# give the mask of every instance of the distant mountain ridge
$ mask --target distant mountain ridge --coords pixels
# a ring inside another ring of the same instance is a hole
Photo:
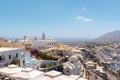
[[[109,32],[103,35],[96,39],[94,40],[97,41],[120,41],[120,30],[116,30],[118,31]]]

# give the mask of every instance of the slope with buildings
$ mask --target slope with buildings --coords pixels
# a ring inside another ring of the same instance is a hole
[[[120,41],[120,30],[118,30],[116,31],[110,32],[103,35],[96,39],[95,41],[103,41],[107,42],[107,41],[111,42]]]
[[[13,62],[17,60],[17,64],[19,67],[26,68],[32,68],[36,70],[41,70],[47,72],[44,74],[51,76],[53,75],[47,73],[51,73],[51,70],[61,70],[60,75],[57,75],[58,72],[53,71],[52,73],[55,72],[55,78],[60,77],[59,80],[60,80],[64,79],[69,78],[68,80],[70,79],[70,77],[69,79],[70,75],[72,80],[77,80],[75,79],[79,80],[83,79],[87,80],[85,76],[84,69],[84,68],[81,63],[81,60],[82,58],[78,49],[78,52],[77,50],[73,50],[73,48],[69,46],[62,45],[59,41],[51,39],[50,40],[46,40],[45,38],[45,34],[43,34],[42,39],[43,40],[37,40],[36,36],[34,40],[29,40],[27,36],[25,36],[24,40],[17,41],[21,43],[26,46],[23,48],[14,48],[6,47],[0,48],[0,62],[1,68],[11,64],[15,64]],[[55,55],[61,56],[59,60],[55,61],[47,60],[42,59],[42,60],[31,57],[31,55],[28,49],[35,49],[39,51],[39,50],[41,51],[42,50],[46,52],[48,49],[48,51],[51,50],[55,49],[56,51]],[[51,67],[47,67],[42,68],[42,67],[45,63],[48,66],[48,64],[51,64]],[[80,76],[84,73],[84,77],[82,76]],[[42,80],[42,78],[40,77],[38,78]],[[28,70],[27,70],[28,72],[30,71]],[[63,72],[64,74],[61,73]],[[25,79],[28,80],[30,79]],[[65,59],[64,57],[65,55]],[[36,72],[35,74],[37,74]],[[20,79],[22,80],[22,78]],[[31,69],[30,70],[31,72]]]

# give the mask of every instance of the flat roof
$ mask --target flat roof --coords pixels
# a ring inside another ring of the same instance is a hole
[[[48,76],[50,76],[48,77],[54,78],[58,76],[62,75],[62,73],[54,70],[47,72],[43,75]]]
[[[0,50],[0,52],[7,51],[15,50],[18,49],[22,49],[20,48],[15,48],[5,47],[1,47]]]
[[[71,50],[74,52],[81,52],[81,50]]]

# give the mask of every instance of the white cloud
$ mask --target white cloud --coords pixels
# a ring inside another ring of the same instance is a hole
[[[85,8],[81,8],[81,11],[87,11],[87,8],[83,7]]]
[[[92,22],[94,20],[91,19],[80,16],[77,16],[76,19],[79,20],[86,22]]]
[[[85,11],[88,9],[86,8],[81,9],[84,11]]]
[[[75,18],[79,20],[82,19],[84,18],[82,16],[79,16]]]
[[[83,21],[88,22],[92,22],[92,19],[86,18],[84,18]]]

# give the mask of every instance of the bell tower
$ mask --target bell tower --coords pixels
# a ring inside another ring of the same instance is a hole
[[[36,35],[34,38],[35,42],[37,39]]]
[[[45,40],[46,38],[45,34],[43,32],[42,36],[42,40]]]

